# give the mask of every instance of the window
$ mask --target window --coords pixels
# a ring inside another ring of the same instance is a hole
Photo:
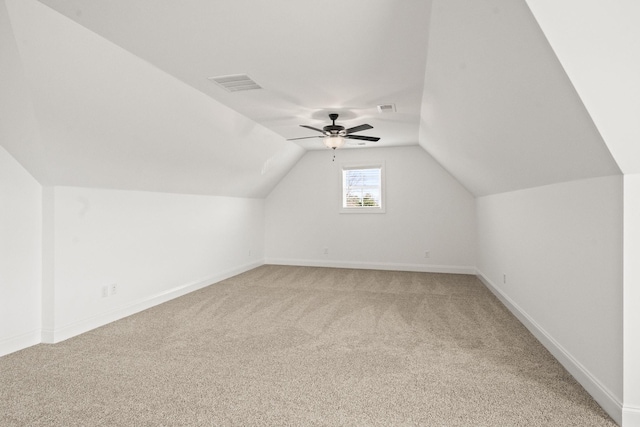
[[[341,169],[342,175],[342,197],[341,212],[375,212],[380,213],[384,212],[383,175],[383,168],[381,164],[376,165],[360,166],[347,166],[343,165]]]

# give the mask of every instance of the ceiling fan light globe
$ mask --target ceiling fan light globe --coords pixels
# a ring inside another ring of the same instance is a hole
[[[344,145],[345,141],[345,140],[342,136],[338,135],[333,135],[329,136],[326,136],[323,140],[325,146],[329,148],[335,149],[340,148]]]

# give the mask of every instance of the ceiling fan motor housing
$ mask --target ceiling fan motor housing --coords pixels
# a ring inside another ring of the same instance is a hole
[[[327,135],[329,135],[346,134],[344,126],[336,125],[328,125],[324,127],[323,128],[323,129]]]
[[[339,115],[334,113],[330,114],[329,115],[330,120],[332,120],[332,125],[328,125],[323,127],[323,129],[327,135],[340,135],[344,136],[346,134],[344,126],[336,125],[335,122],[337,119]]]

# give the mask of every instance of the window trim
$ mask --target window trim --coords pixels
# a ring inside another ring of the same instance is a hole
[[[339,184],[340,188],[339,193],[339,213],[355,214],[370,213],[386,213],[386,206],[387,202],[386,197],[385,166],[384,161],[374,161],[370,162],[346,163],[341,163],[339,170],[340,175],[339,180]],[[343,207],[344,193],[344,170],[355,170],[357,169],[380,169],[380,189],[381,207]]]

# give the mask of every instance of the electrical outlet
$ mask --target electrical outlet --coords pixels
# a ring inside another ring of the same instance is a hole
[[[117,292],[117,284],[111,284],[109,288],[110,293],[111,295],[115,295]]]
[[[105,298],[109,296],[109,287],[105,285],[105,286],[102,287],[102,298]]]
[[[503,283],[506,284],[507,282],[507,278],[506,274],[503,274]]]
[[[424,258],[430,258],[430,251],[425,251],[424,254]]]
[[[325,247],[323,253],[326,255],[330,254],[329,253],[329,249]]]

